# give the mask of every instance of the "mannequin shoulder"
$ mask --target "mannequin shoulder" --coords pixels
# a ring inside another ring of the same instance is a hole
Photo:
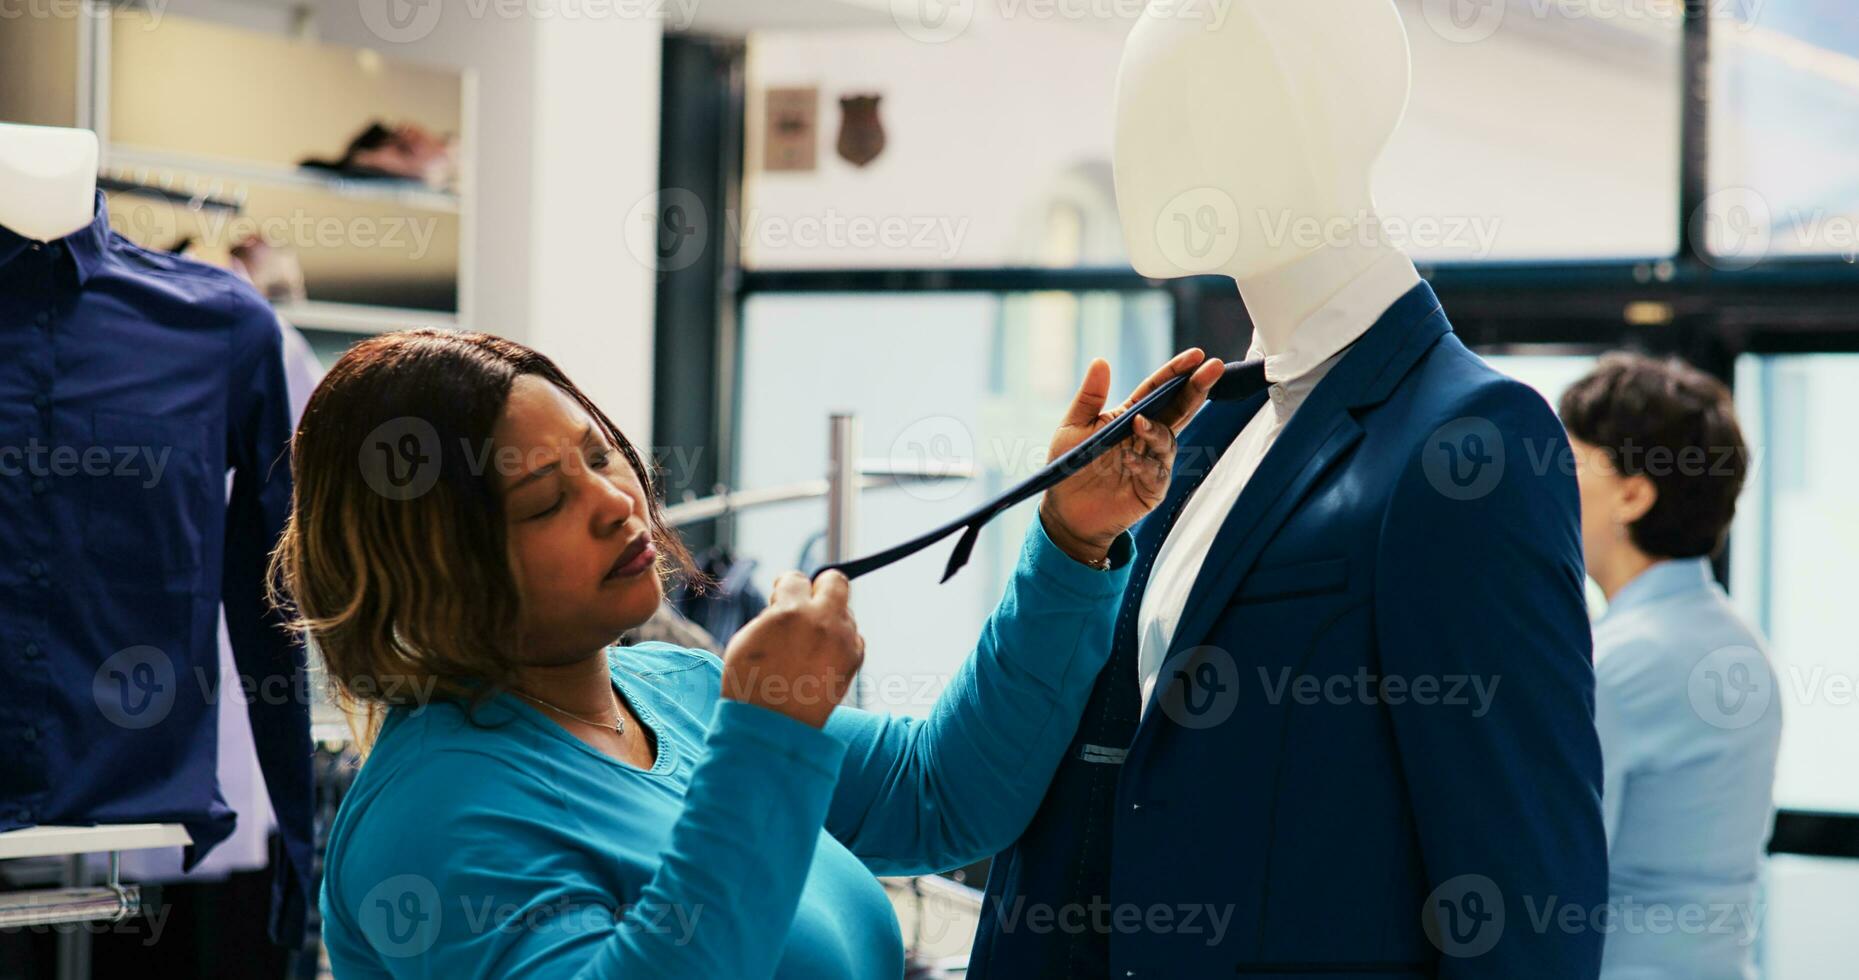
[[[1406,386],[1413,408],[1412,416],[1429,424],[1421,427],[1425,431],[1468,420],[1485,420],[1507,437],[1562,437],[1562,428],[1551,405],[1538,390],[1502,372],[1450,335],[1424,360]]]

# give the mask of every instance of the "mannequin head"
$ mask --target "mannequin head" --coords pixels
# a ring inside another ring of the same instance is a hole
[[[1406,33],[1392,0],[1236,0],[1224,22],[1183,16],[1181,3],[1152,3],[1126,40],[1117,83],[1114,158],[1118,203],[1132,264],[1143,275],[1161,277],[1223,272],[1243,282],[1282,267],[1322,247],[1310,239],[1318,224],[1372,213],[1372,170],[1403,116],[1412,77]]]
[[[0,224],[25,238],[46,241],[60,239],[90,224],[96,212],[94,199],[100,147],[96,135],[88,130],[0,124]]]

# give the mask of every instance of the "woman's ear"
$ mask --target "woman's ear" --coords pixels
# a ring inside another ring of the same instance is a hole
[[[1643,474],[1621,477],[1617,515],[1623,525],[1631,525],[1644,517],[1657,504],[1658,488],[1649,477]]]

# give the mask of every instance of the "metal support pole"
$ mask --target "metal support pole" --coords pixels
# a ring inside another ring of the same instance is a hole
[[[858,497],[862,481],[859,463],[860,432],[857,417],[849,413],[834,413],[829,419],[828,517],[825,547],[827,563],[836,563],[848,560],[853,556]],[[862,697],[859,686],[855,681],[849,693],[852,707],[862,707]]]

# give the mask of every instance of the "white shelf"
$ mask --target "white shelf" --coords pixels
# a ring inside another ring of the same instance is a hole
[[[461,329],[458,315],[439,311],[310,301],[301,303],[278,304],[274,307],[277,313],[295,327],[369,335],[420,327],[437,327],[445,329]]]
[[[190,834],[179,824],[128,824],[123,825],[73,826],[41,826],[0,833],[0,860],[33,857],[147,849],[192,844]]]
[[[158,184],[171,179],[187,191],[206,190],[218,196],[228,196],[237,191],[236,186],[213,189],[212,184],[243,182],[315,190],[350,199],[393,203],[405,207],[454,214],[460,211],[460,198],[456,193],[428,188],[415,181],[356,179],[308,168],[257,163],[223,158],[186,155],[112,143],[105,149],[103,165],[106,171],[127,171],[126,176]]]

